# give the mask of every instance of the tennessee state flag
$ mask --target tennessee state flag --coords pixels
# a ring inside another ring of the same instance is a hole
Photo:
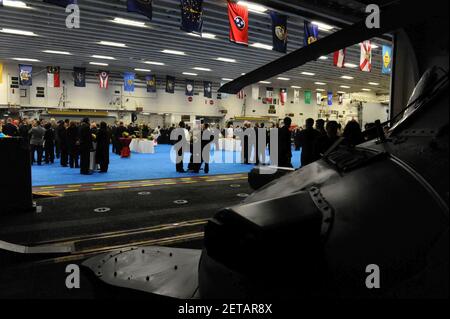
[[[248,10],[247,6],[242,6],[228,0],[228,12],[230,27],[230,41],[234,42],[239,44],[248,45]]]

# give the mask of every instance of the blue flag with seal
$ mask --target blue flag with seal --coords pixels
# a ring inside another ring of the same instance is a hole
[[[195,84],[193,80],[188,80],[187,78],[186,82],[186,86],[185,93],[186,96],[194,96],[194,92]]]
[[[156,82],[156,76],[154,75],[148,75],[145,77],[147,88],[147,92],[150,93],[156,93],[157,89]]]
[[[74,86],[77,87],[86,87],[86,69],[84,68],[80,68],[74,67],[73,75],[74,77]]]
[[[32,69],[33,69],[32,65],[28,65],[20,64],[19,67],[19,84],[22,86],[32,86]]]
[[[124,91],[127,92],[134,92],[135,88],[135,73],[131,72],[125,72],[124,75]]]
[[[391,74],[392,72],[392,47],[390,46],[383,45],[382,52],[382,57],[383,61],[382,62],[382,74]]]
[[[332,106],[333,104],[333,92],[328,92],[328,106]]]
[[[275,12],[271,12],[270,14],[272,21],[273,48],[276,51],[283,53],[287,53],[288,34],[287,27],[287,23],[288,17],[285,15],[279,14]]]
[[[77,0],[44,0],[44,2],[52,4],[63,7],[67,7],[69,5],[73,4],[77,4]]]
[[[181,0],[181,15],[182,19],[181,26],[181,30],[191,33],[192,32],[201,34],[203,29],[203,0]]]
[[[151,20],[152,18],[152,0],[127,0],[127,11],[129,12],[133,12],[141,14],[147,17]]]
[[[304,23],[304,46],[310,45],[311,44],[315,42],[319,39],[319,30],[318,26],[310,22],[305,20]]]

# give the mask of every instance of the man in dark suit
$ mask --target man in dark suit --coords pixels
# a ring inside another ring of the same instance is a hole
[[[15,137],[19,136],[18,126],[17,128],[17,126],[13,124],[13,120],[10,118],[8,118],[5,126],[3,126],[2,131],[5,135],[13,137]]]
[[[292,122],[291,118],[287,117],[284,120],[284,126],[278,129],[278,167],[283,167],[292,168],[291,157],[292,159],[292,148],[291,133],[290,129]]]
[[[68,142],[67,133],[66,129],[68,125],[69,124],[64,121],[60,121],[56,130],[56,135],[59,141],[60,159],[60,163],[62,167],[67,167],[68,165]]]
[[[302,149],[301,154],[301,166],[305,166],[317,160],[318,159],[315,153],[315,144],[317,140],[321,135],[319,131],[314,129],[314,121],[311,117],[305,121],[305,129],[300,132],[299,140],[301,149]]]
[[[92,137],[89,119],[85,118],[82,122],[79,129],[80,149],[80,173],[84,175],[89,175],[93,173],[90,170],[90,153],[92,149]]]

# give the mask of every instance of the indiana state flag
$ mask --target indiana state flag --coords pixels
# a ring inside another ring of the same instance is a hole
[[[282,15],[275,12],[270,13],[272,19],[272,23],[273,45],[274,50],[282,53],[286,53],[287,51],[288,34],[287,29],[287,21],[288,17],[286,15]]]
[[[73,4],[77,4],[77,0],[44,0],[44,2],[52,4],[63,7],[67,7],[69,5]]]
[[[143,15],[148,17],[151,21],[152,17],[152,0],[127,0],[127,11],[130,12],[135,12]]]
[[[203,10],[202,8],[203,4],[203,0],[181,0],[181,14],[182,20],[181,29],[189,33],[193,32],[198,33],[202,33],[203,25]]]
[[[319,39],[319,30],[317,25],[313,24],[310,22],[305,20],[304,25],[304,46],[306,46],[311,44],[315,42]]]
[[[129,72],[125,72],[124,75],[124,91],[127,92],[134,92],[135,88],[135,73]]]
[[[382,62],[382,74],[391,74],[392,70],[392,47],[390,46],[383,45],[382,52],[383,61]]]

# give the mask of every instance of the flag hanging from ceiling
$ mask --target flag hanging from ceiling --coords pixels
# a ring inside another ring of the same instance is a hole
[[[60,67],[50,66],[48,66],[47,69],[47,86],[53,88],[59,88],[60,86]]]
[[[20,64],[19,67],[19,84],[22,86],[32,86],[32,69],[33,69],[32,65],[26,65]]]
[[[288,34],[287,27],[287,23],[288,17],[285,15],[279,14],[275,12],[271,12],[270,14],[272,21],[273,48],[276,51],[283,53],[287,53]]]
[[[190,32],[198,33],[202,34],[203,24],[203,0],[181,0],[181,16],[182,18],[181,29],[187,32],[192,33]]]
[[[167,76],[166,79],[166,93],[174,94],[175,90],[175,78],[171,76]]]
[[[317,41],[319,37],[319,30],[317,25],[313,24],[310,22],[305,20],[304,23],[304,46],[310,45],[311,44]]]
[[[310,91],[305,91],[304,94],[305,104],[309,105],[310,103],[311,105],[312,97],[312,92]]]
[[[317,105],[322,105],[322,93],[318,92],[316,94],[316,101]]]
[[[86,69],[84,68],[80,68],[74,67],[73,73],[74,79],[74,86],[77,87],[86,87]]]
[[[134,92],[135,88],[135,73],[131,72],[125,72],[124,75],[124,91],[127,92]]]
[[[69,5],[73,4],[77,4],[77,0],[44,0],[44,2],[56,5],[63,7],[67,7]]]
[[[245,92],[244,90],[240,90],[237,94],[238,95],[236,95],[238,99],[244,99],[245,97]]]
[[[298,89],[294,89],[294,102],[295,104],[299,104],[300,102],[300,90]]]
[[[135,12],[143,15],[148,17],[151,21],[152,17],[152,0],[127,0],[127,11],[130,12]]]
[[[382,64],[382,74],[391,74],[392,70],[392,47],[390,46],[383,45],[382,52],[383,59]]]
[[[0,84],[3,83],[3,65],[0,61]]]
[[[240,44],[248,45],[248,10],[247,6],[239,5],[229,0],[228,1],[228,12],[230,28],[230,41]]]
[[[346,49],[340,49],[342,50],[335,51],[334,54],[334,66],[341,68],[344,68],[345,64],[346,53]]]
[[[108,71],[100,71],[99,74],[99,78],[100,88],[103,89],[107,89],[109,85],[109,75],[110,75]]]
[[[212,82],[206,81],[204,81],[204,97],[207,98],[212,98]]]
[[[287,101],[287,98],[288,92],[286,88],[281,88],[280,91],[280,101],[283,106]]]
[[[145,78],[147,88],[147,92],[150,93],[156,93],[157,89],[156,84],[156,76],[154,75],[147,75]]]
[[[368,40],[361,43],[360,44],[361,49],[360,62],[360,70],[366,72],[371,72],[372,66],[372,50],[371,41]]]
[[[339,93],[338,96],[338,101],[339,105],[342,105],[343,103],[344,95],[343,93]]]
[[[193,80],[188,80],[187,78],[186,82],[185,95],[188,96],[194,96],[194,90],[195,84]]]
[[[332,106],[333,104],[333,92],[328,92],[328,106]]]
[[[271,104],[273,101],[273,94],[274,90],[273,87],[266,87],[266,99],[267,103]]]

